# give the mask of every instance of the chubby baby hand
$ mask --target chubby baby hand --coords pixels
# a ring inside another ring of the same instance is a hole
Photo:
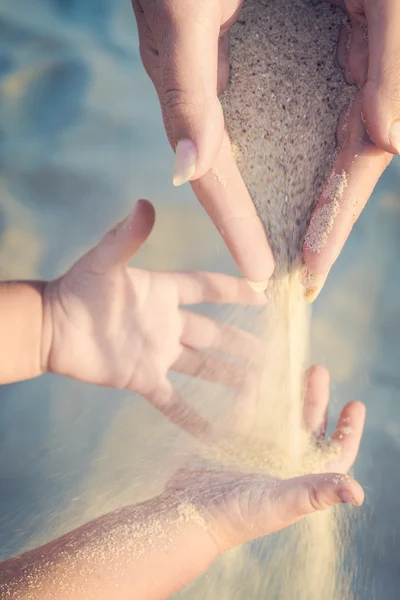
[[[181,308],[180,306],[208,302],[221,303],[264,304],[265,298],[251,290],[244,280],[220,274],[200,272],[153,272],[128,267],[128,263],[151,233],[155,219],[155,211],[151,203],[141,199],[127,218],[106,234],[99,244],[82,257],[63,277],[47,284],[44,291],[44,310],[42,356],[43,370],[68,376],[89,383],[134,391],[144,396],[169,419],[196,435],[208,434],[210,425],[183,401],[166,376],[170,370],[235,387],[246,374],[239,361],[225,360],[229,357],[245,358],[257,352],[256,341],[250,334]]]

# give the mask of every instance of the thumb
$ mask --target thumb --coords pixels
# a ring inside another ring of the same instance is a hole
[[[160,72],[158,89],[164,120],[171,144],[175,151],[174,185],[178,186],[190,180],[198,179],[210,170],[222,144],[224,129],[224,122],[222,108],[217,96],[219,41],[221,18],[219,2],[213,3],[212,8],[204,3],[189,1],[183,11],[179,2],[167,3],[168,9],[161,10],[158,19],[162,25],[157,26],[159,41]]]
[[[368,79],[364,89],[363,102],[363,112],[368,133],[375,144],[388,152],[400,154],[400,21],[399,0],[387,0],[378,2],[374,0],[364,0],[368,27],[369,61]]]
[[[235,494],[230,490],[229,497],[232,503],[224,504],[224,509],[219,516],[217,530],[222,548],[229,549],[237,545],[265,536],[283,529],[297,522],[306,516],[315,512],[328,509],[337,504],[352,504],[358,506],[362,504],[364,497],[363,490],[357,482],[347,475],[323,473],[298,477],[286,480],[276,480],[260,475],[243,476],[240,481],[235,481]],[[219,497],[221,493],[221,487],[219,483]]]
[[[155,210],[152,204],[145,200],[139,200],[130,215],[106,234],[99,243],[81,259],[80,264],[84,263],[84,266],[92,272],[101,274],[113,267],[126,264],[147,239],[153,228],[155,220]]]
[[[276,530],[295,523],[305,516],[317,511],[329,509],[333,506],[341,503],[359,506],[364,502],[364,492],[359,483],[347,475],[339,474],[324,474],[302,476],[280,482],[274,491],[271,500],[276,506]]]

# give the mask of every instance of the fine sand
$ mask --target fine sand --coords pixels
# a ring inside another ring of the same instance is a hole
[[[268,303],[264,325],[265,355],[254,412],[254,424],[247,435],[217,449],[208,449],[208,457],[227,467],[261,471],[274,477],[285,478],[309,472],[324,472],[326,459],[311,443],[302,423],[303,377],[308,360],[309,312],[298,277],[302,248],[311,213],[325,182],[324,194],[329,202],[314,218],[306,241],[311,250],[318,251],[323,247],[338,210],[338,200],[347,183],[346,173],[329,175],[336,152],[335,130],[340,111],[349,101],[351,93],[336,62],[336,47],[343,13],[324,2],[304,0],[249,0],[232,32],[231,43],[231,82],[222,100],[235,156],[256,207],[268,233],[277,262],[275,275],[267,291]],[[195,584],[181,597],[231,600],[247,597],[257,599],[341,600],[350,598],[350,574],[341,572],[343,552],[345,548],[347,523],[334,510],[314,515],[287,531],[249,548],[241,548],[221,560],[205,581]],[[224,182],[224,173],[218,173],[220,182]]]

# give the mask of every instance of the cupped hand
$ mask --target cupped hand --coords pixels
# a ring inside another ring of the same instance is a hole
[[[400,153],[400,16],[398,0],[331,0],[333,4],[341,6],[348,12],[349,23],[342,26],[338,48],[338,61],[344,71],[347,84],[360,86],[360,90],[352,106],[344,109],[338,124],[337,139],[341,148],[326,186],[317,204],[304,245],[304,266],[301,277],[306,290],[305,295],[308,300],[313,301],[322,289],[331,268],[338,257],[356,221],[364,208],[380,177],[392,159],[392,155]]]
[[[142,200],[138,202],[132,214],[112,230],[61,278],[46,285],[44,293],[44,307],[42,369],[94,384],[135,391],[145,397],[168,418],[193,434],[198,436],[210,434],[210,425],[182,399],[167,377],[170,370],[237,388],[243,384],[248,376],[244,363],[249,357],[259,355],[259,342],[250,334],[233,327],[181,308],[180,306],[208,302],[262,305],[266,299],[251,290],[244,280],[220,274],[200,272],[152,272],[128,267],[127,263],[149,236],[155,220],[155,211],[150,203]]]
[[[329,397],[329,374],[325,368],[317,366],[308,371],[303,417],[304,425],[319,456],[326,450],[326,458],[318,468],[308,474],[289,478],[276,477],[276,473],[268,474],[268,456],[265,456],[266,467],[264,472],[251,472],[247,465],[228,467],[218,462],[218,454],[215,461],[205,460],[196,456],[192,464],[177,472],[168,485],[168,490],[178,493],[201,511],[209,530],[221,553],[237,545],[284,528],[317,511],[324,510],[341,503],[361,506],[364,496],[361,486],[347,474],[356,460],[364,426],[365,408],[361,402],[350,402],[343,408],[335,431],[330,440],[326,440],[327,412]],[[241,416],[238,412],[237,423],[240,427]],[[334,446],[335,452],[330,451]]]
[[[274,260],[264,227],[258,217],[252,201],[234,160],[229,139],[225,129],[222,108],[218,98],[226,86],[229,75],[228,51],[229,47],[228,30],[238,17],[243,0],[143,0],[132,0],[138,26],[141,56],[146,70],[154,84],[159,98],[165,127],[170,143],[176,154],[175,159],[174,184],[178,186],[190,180],[196,195],[222,236],[236,263],[242,273],[259,291],[263,291],[274,269]]]

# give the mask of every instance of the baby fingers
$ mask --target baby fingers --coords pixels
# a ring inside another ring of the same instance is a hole
[[[353,465],[356,459],[358,452],[364,427],[366,410],[364,405],[360,402],[355,401],[347,404],[342,411],[335,431],[331,439],[331,443],[337,445],[339,449],[339,454],[326,465],[327,470],[332,470],[347,473]]]
[[[327,414],[329,399],[329,384],[330,378],[328,370],[322,366],[314,366],[307,370],[306,379],[306,384],[305,399],[303,413],[304,425],[317,442],[322,441],[325,437],[327,426]]]
[[[147,400],[169,420],[183,430],[196,437],[202,439],[208,439],[212,434],[212,425],[205,419],[183,399],[167,379],[163,384],[158,386],[151,392],[146,395]]]
[[[184,305],[204,303],[221,303],[253,305],[263,305],[267,302],[264,294],[258,294],[251,290],[244,279],[216,273],[204,272],[182,272],[180,273],[166,273],[163,275],[172,278],[177,286],[179,294],[179,302]]]
[[[248,363],[257,363],[262,355],[263,347],[261,341],[251,334],[240,329],[223,323],[218,322],[205,316],[182,310],[180,314],[183,322],[183,329],[181,339],[182,344],[192,348],[212,350],[243,359]]]
[[[171,367],[174,371],[202,379],[211,382],[218,383],[227,387],[240,388],[245,384],[248,376],[247,371],[244,367],[232,362],[223,359],[217,356],[201,352],[188,347],[183,347],[183,351],[178,359]]]

